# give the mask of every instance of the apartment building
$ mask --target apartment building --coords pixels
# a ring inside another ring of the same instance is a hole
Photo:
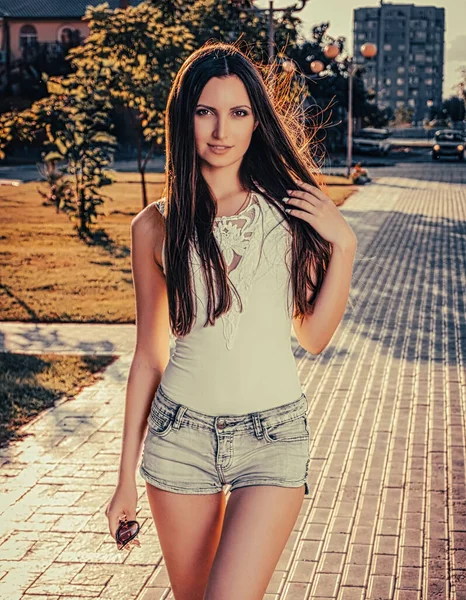
[[[364,79],[367,87],[375,91],[378,105],[382,108],[389,107],[394,111],[397,107],[411,107],[414,111],[414,121],[420,122],[429,115],[431,106],[442,106],[444,66],[445,9],[432,6],[423,6],[382,2],[379,7],[358,8],[354,12],[354,58],[359,63],[365,63]],[[371,42],[377,44],[378,52],[376,58],[366,63],[360,52],[360,46],[366,42]]]

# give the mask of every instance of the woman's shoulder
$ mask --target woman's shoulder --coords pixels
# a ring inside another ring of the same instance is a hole
[[[151,249],[155,260],[161,266],[163,266],[162,257],[162,248],[165,236],[165,219],[163,218],[164,210],[164,197],[161,200],[150,203],[134,217],[131,224],[133,235],[137,235],[140,239],[144,238]]]

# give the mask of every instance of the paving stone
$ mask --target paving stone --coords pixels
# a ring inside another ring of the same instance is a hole
[[[381,575],[372,575],[369,579],[367,594],[366,598],[369,600],[391,600],[393,597],[393,593],[395,581],[395,578],[391,576]]]
[[[366,596],[366,591],[364,588],[346,587],[341,587],[339,591],[339,596],[338,594],[337,600],[365,600]]]
[[[343,586],[355,586],[359,587],[366,586],[368,580],[369,574],[369,565],[353,564],[347,564],[344,570],[341,582]]]
[[[394,600],[421,600],[421,592],[416,590],[408,590],[396,589],[395,591]]]
[[[338,589],[341,578],[340,574],[317,573],[314,578],[313,583],[311,590],[312,596],[320,596],[328,598],[328,597],[333,598],[337,596]]]

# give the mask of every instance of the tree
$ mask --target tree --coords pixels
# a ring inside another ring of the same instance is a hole
[[[207,0],[199,0],[192,3],[185,15],[186,24],[195,37],[196,47],[202,46],[206,41],[214,39],[225,42],[234,42],[239,41],[239,47],[244,43],[244,48],[253,59],[264,63],[268,63],[268,17],[263,11],[248,10],[253,8],[253,3],[249,1]],[[297,27],[301,21],[296,17],[294,17],[291,9],[281,13],[280,20],[274,19],[275,34],[274,38],[275,46],[280,49],[290,44],[295,44],[297,39]]]
[[[306,77],[311,104],[309,112],[309,119],[311,123],[320,124],[326,136],[326,145],[333,150],[344,145],[345,128],[344,121],[348,106],[349,60],[346,48],[346,39],[342,36],[334,38],[328,34],[329,22],[325,22],[313,27],[311,40],[307,40],[291,49],[288,54],[297,64]],[[362,67],[358,69],[354,75],[353,86],[353,115],[365,126],[385,126],[388,121],[387,114],[379,109],[373,102],[374,94],[367,91],[364,84]],[[338,46],[340,59],[328,59],[324,52],[325,47],[330,43]],[[314,61],[320,61],[324,67],[321,75],[313,74],[309,65]]]
[[[457,124],[462,124],[465,119],[466,114],[465,105],[465,99],[456,96],[452,96],[443,102],[443,107],[452,123],[453,127]]]
[[[412,122],[414,114],[414,109],[411,107],[402,106],[395,109],[394,113],[394,117],[390,124],[395,127],[409,124],[409,126]]]
[[[88,235],[90,231],[89,227],[91,223],[97,220],[99,206],[103,205],[105,198],[100,189],[111,182],[106,168],[111,164],[117,139],[110,133],[113,127],[109,117],[111,104],[105,77],[101,73],[94,77],[90,76],[86,79],[74,74],[64,79],[52,78],[48,87],[53,96],[58,95],[61,101],[59,126],[54,132],[51,127],[46,128],[49,145],[53,149],[44,157],[45,161],[65,160],[68,172],[72,176],[74,196],[65,196],[62,209],[71,214],[71,219],[78,222],[78,230],[81,235]]]
[[[165,106],[172,81],[186,56],[194,49],[193,37],[183,23],[166,22],[163,11],[146,1],[136,6],[120,9],[110,10],[107,3],[94,7],[88,7],[84,19],[88,22],[90,33],[84,44],[70,51],[71,63],[79,78],[99,73],[104,76],[113,106],[121,106],[130,121],[137,152],[137,164],[141,178],[143,207],[147,206],[148,200],[145,178],[147,164],[155,149],[163,145]]]
[[[69,161],[69,167],[78,187],[82,184],[80,177],[82,160],[89,158],[89,142],[93,140],[100,144],[106,143],[113,147],[116,139],[103,136],[103,131],[94,130],[104,122],[108,133],[110,126],[109,116],[114,106],[121,106],[130,120],[137,150],[138,168],[141,176],[143,207],[148,204],[145,176],[146,165],[155,148],[163,144],[165,106],[172,80],[185,57],[193,50],[192,35],[183,24],[175,23],[168,25],[163,19],[163,12],[149,3],[144,3],[125,9],[110,10],[107,3],[88,9],[84,18],[89,24],[90,33],[84,44],[70,50],[69,57],[74,73],[66,78],[51,78],[49,91],[55,90],[55,96],[63,95],[73,101],[63,103],[57,111],[66,119],[72,110],[71,123],[59,130],[55,139],[56,145],[55,151],[60,153],[63,159]],[[97,159],[102,161],[102,167],[107,165],[113,152],[101,145],[94,154],[91,163],[86,162],[86,170],[97,178]],[[4,120],[6,136],[10,142],[20,122],[24,123],[24,116]],[[79,128],[78,138],[80,143],[74,143],[75,154],[67,146],[72,129]],[[46,126],[47,110],[43,111],[39,103],[33,110],[41,123]],[[93,124],[92,117],[93,109],[98,117]],[[84,130],[84,126],[89,126],[89,137]],[[57,104],[56,97],[49,101]],[[93,94],[97,103],[93,106]]]
[[[73,194],[67,193],[71,186],[60,188],[65,192],[56,207],[68,213],[81,236],[90,235],[90,225],[97,220],[99,206],[103,205],[104,199],[100,189],[110,181],[105,169],[111,162],[116,142],[115,138],[111,133],[112,125],[109,119],[109,110],[111,106],[105,78],[101,76],[95,77],[84,77],[73,74],[65,78],[56,77],[48,79],[48,90],[50,95],[34,103],[30,109],[16,113],[6,113],[0,117],[0,158],[4,158],[6,146],[16,137],[24,141],[31,141],[38,138],[42,140],[45,149],[44,156],[45,163],[52,163],[45,168],[49,171],[59,161],[65,162],[67,175],[71,177]],[[53,178],[49,177],[49,183],[53,186]],[[52,197],[55,190],[51,190]]]

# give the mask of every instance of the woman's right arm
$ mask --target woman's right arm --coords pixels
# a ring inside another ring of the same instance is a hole
[[[115,539],[120,516],[125,513],[128,520],[134,520],[136,516],[136,508],[138,497],[136,481],[136,471],[142,449],[143,442],[147,429],[147,420],[153,398],[169,359],[169,319],[166,283],[162,268],[161,252],[165,231],[164,219],[155,205],[151,204],[141,211],[131,222],[131,260],[136,306],[136,344],[127,382],[121,454],[118,481],[115,491],[105,510],[108,521],[110,534]]]
[[[131,263],[135,293],[136,315],[136,344],[127,382],[122,444],[119,473],[119,480],[121,484],[127,480],[134,481],[137,467],[141,454],[143,442],[147,429],[147,418],[149,414],[152,400],[162,377],[170,356],[169,339],[169,314],[166,282],[162,267],[161,253],[165,230],[164,219],[155,205],[151,204],[138,214],[131,223]]]

